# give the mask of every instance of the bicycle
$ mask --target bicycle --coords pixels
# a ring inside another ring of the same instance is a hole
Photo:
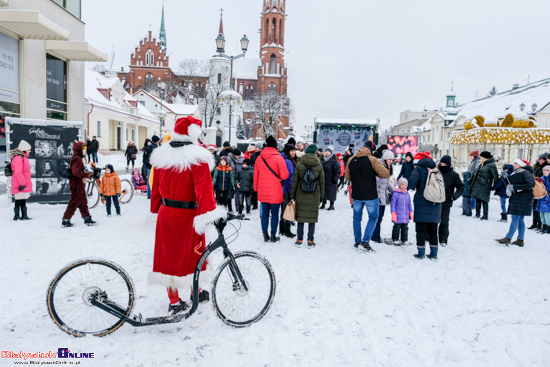
[[[101,198],[99,192],[100,185],[101,181],[101,172],[106,168],[97,168],[92,161],[91,165],[93,169],[93,175],[87,179],[86,184],[86,192],[88,203],[88,208],[91,209],[95,208],[98,205]],[[133,185],[129,179],[121,179],[121,196],[118,201],[122,204],[126,204],[130,202],[133,197],[134,193],[134,189]]]
[[[65,332],[76,337],[91,335],[100,337],[112,333],[126,322],[135,327],[174,323],[187,319],[196,312],[199,302],[199,282],[200,270],[210,254],[219,248],[223,248],[224,260],[215,271],[211,284],[211,302],[216,315],[226,324],[235,327],[247,327],[263,318],[270,308],[274,299],[276,287],[275,276],[270,264],[264,257],[254,252],[243,251],[232,254],[223,235],[223,231],[229,221],[236,219],[242,220],[244,215],[237,216],[229,214],[227,219],[220,219],[215,224],[219,237],[206,247],[196,266],[193,278],[193,294],[191,308],[182,313],[164,317],[143,318],[141,314],[132,314],[135,299],[134,284],[124,269],[113,262],[95,258],[78,260],[69,264],[57,273],[49,285],[46,296],[48,311],[54,322]],[[237,231],[228,238],[238,234],[238,229],[234,226]]]

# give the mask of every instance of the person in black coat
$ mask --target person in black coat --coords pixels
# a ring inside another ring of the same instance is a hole
[[[323,165],[324,172],[325,178],[325,190],[323,198],[322,205],[319,209],[325,209],[326,201],[329,200],[331,204],[327,210],[335,210],[334,206],[334,202],[336,201],[338,185],[339,178],[341,173],[341,169],[338,161],[331,148],[327,148],[325,151],[325,161]]]
[[[398,180],[403,177],[409,180],[412,173],[414,169],[413,156],[411,152],[407,152],[406,154],[405,161],[403,161],[400,172],[397,179]]]
[[[414,197],[414,220],[416,228],[416,238],[418,254],[414,255],[417,259],[423,259],[425,256],[425,243],[427,237],[430,243],[430,253],[427,257],[434,260],[437,259],[438,247],[437,229],[441,219],[442,204],[429,202],[424,197],[424,191],[428,175],[428,169],[435,169],[436,165],[432,158],[423,153],[419,153],[414,157],[418,162],[413,172],[409,181],[409,190],[416,190]]]
[[[461,179],[459,174],[452,169],[452,160],[450,156],[446,155],[441,158],[439,165],[439,169],[442,174],[445,186],[446,200],[442,205],[441,218],[441,223],[439,226],[439,244],[444,247],[448,244],[449,230],[449,225],[450,211],[454,201],[459,199],[464,192],[465,186]]]
[[[533,174],[533,170],[528,161],[521,159],[514,161],[514,171],[511,175],[507,177],[507,191],[510,196],[509,203],[508,212],[511,216],[511,220],[509,232],[504,238],[497,240],[499,243],[507,245],[511,244],[523,247],[524,245],[525,225],[524,220],[525,216],[530,216],[531,214],[534,197],[532,189],[535,185]],[[511,241],[516,231],[518,231],[518,236],[516,241],[512,242]]]
[[[500,200],[501,210],[502,210],[500,222],[507,223],[507,210],[506,208],[507,200],[509,197],[507,194],[507,183],[506,179],[514,170],[513,165],[509,164],[504,164],[502,168],[503,170],[501,174],[497,183],[495,184],[494,189],[495,192],[494,195],[499,196]]]
[[[471,178],[469,194],[476,199],[476,218],[480,218],[481,207],[483,207],[483,215],[480,220],[488,220],[488,203],[490,199],[490,193],[498,180],[498,172],[494,158],[490,152],[486,151],[480,153],[481,164]]]
[[[212,144],[207,147],[208,151],[213,155],[215,163],[215,167],[217,167],[219,163],[220,159],[220,157],[217,153],[217,146]]]
[[[548,164],[546,160],[548,157],[548,153],[544,153],[538,156],[538,160],[532,167],[533,173],[535,177],[539,178],[543,176],[542,169]],[[536,209],[538,202],[536,198],[533,203],[533,224],[527,229],[540,229],[542,225],[540,214]]]
[[[250,214],[251,206],[251,198],[254,186],[253,185],[254,170],[252,166],[252,161],[247,158],[243,160],[242,169],[236,173],[236,185],[240,192],[240,196],[239,215],[242,214],[243,208],[246,201],[246,214]]]

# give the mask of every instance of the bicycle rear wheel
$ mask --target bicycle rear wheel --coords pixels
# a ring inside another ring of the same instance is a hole
[[[121,306],[125,309],[125,315],[129,316],[134,304],[134,287],[130,278],[121,267],[109,261],[98,259],[82,259],[69,264],[58,273],[51,282],[47,292],[47,303],[49,314],[57,325],[65,332],[76,337],[82,337],[88,335],[103,336],[113,332],[123,324],[124,320],[110,314],[91,304],[90,300],[94,297],[107,298]]]
[[[246,327],[260,320],[268,311],[273,301],[276,288],[275,276],[269,262],[259,254],[252,252],[239,252],[234,255],[237,265],[248,288],[247,292],[235,275],[235,268],[228,257],[217,270],[212,281],[212,306],[224,323],[236,327]]]
[[[86,184],[86,192],[88,204],[88,208],[91,209],[95,208],[99,203],[100,199],[99,188],[98,184],[94,181],[87,181]]]
[[[134,191],[133,185],[129,179],[122,179],[121,182],[121,188],[122,194],[120,199],[120,203],[122,204],[126,204],[130,202],[133,197]]]

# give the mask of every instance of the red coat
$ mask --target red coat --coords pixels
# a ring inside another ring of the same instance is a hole
[[[225,210],[216,207],[215,199],[211,175],[211,169],[214,165],[213,155],[204,148],[194,145],[173,148],[169,143],[165,143],[154,151],[151,157],[151,163],[154,167],[154,172],[151,199],[151,212],[158,213],[155,240],[153,271],[148,277],[149,283],[154,283],[188,292],[192,284],[194,271],[197,264],[205,247],[205,232],[207,224],[226,215]],[[162,198],[181,201],[197,201],[198,209],[182,209],[162,206]],[[207,287],[210,280],[206,274],[202,274],[199,280],[202,287]],[[203,272],[207,270],[206,262],[202,268]]]
[[[270,167],[283,181],[289,178],[289,173],[284,159],[275,148],[267,147],[262,150],[260,155],[256,160],[254,168],[254,191],[258,192],[258,201],[260,202],[274,204],[281,204],[283,201],[283,188],[279,180],[269,169],[262,158],[264,158],[267,163]]]
[[[13,195],[20,193],[31,193],[33,188],[31,178],[31,170],[29,161],[27,153],[21,153],[25,156],[17,155],[12,158],[11,165],[13,173],[11,180],[11,190]],[[21,192],[19,189],[20,186],[26,186]]]

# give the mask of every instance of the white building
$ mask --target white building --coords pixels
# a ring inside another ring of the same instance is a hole
[[[107,154],[112,150],[125,150],[129,141],[134,141],[138,148],[142,147],[145,139],[160,133],[160,120],[135,98],[126,92],[118,78],[109,78],[89,69],[85,69],[85,102],[87,117],[85,125],[90,137],[96,136],[100,144],[100,152]]]

